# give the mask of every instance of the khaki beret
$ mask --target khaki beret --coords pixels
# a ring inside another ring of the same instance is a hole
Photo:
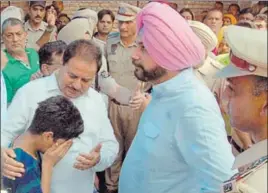
[[[117,11],[116,19],[119,21],[130,21],[135,20],[137,15],[141,9],[135,6],[130,5],[125,3],[120,3],[119,6],[118,13]]]
[[[35,6],[40,6],[44,8],[46,7],[46,1],[30,1],[30,7]]]
[[[252,75],[267,77],[267,30],[260,30],[237,26],[228,26],[225,32],[224,36],[228,45],[229,45],[231,49],[230,58],[230,65],[222,69],[216,76],[220,78],[225,78],[241,76]]]

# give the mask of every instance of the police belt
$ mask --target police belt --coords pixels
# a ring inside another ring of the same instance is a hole
[[[117,105],[123,106],[127,106],[129,105],[119,103],[119,102],[114,99],[111,99],[111,103],[112,102]]]

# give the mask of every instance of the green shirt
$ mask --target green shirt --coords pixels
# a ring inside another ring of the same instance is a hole
[[[38,71],[40,67],[39,62],[39,58],[38,54],[34,49],[30,48],[26,48],[25,50],[28,56],[28,58],[29,64],[27,65],[22,62],[22,61],[18,60],[13,57],[8,53],[7,54],[7,50],[4,50],[8,59],[8,61],[4,69],[3,68],[3,73],[6,85],[7,95],[7,100],[9,104],[12,100],[17,90],[24,85],[29,82],[32,75]]]

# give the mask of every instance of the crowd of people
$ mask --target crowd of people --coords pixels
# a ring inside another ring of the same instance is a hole
[[[12,193],[168,193],[267,193],[267,114],[268,106],[267,93],[268,89],[267,72],[267,26],[268,6],[266,1],[260,1],[252,6],[243,9],[237,4],[230,4],[226,13],[222,2],[216,1],[212,9],[202,12],[200,21],[195,20],[196,14],[188,8],[179,8],[176,3],[162,0],[149,1],[143,8],[120,2],[116,15],[110,9],[103,9],[98,12],[86,7],[78,9],[72,16],[65,14],[63,1],[54,1],[48,6],[46,1],[29,1],[29,10],[27,14],[19,7],[9,6],[1,11],[1,171],[2,175],[1,188]],[[113,31],[116,19],[118,23],[117,30]]]

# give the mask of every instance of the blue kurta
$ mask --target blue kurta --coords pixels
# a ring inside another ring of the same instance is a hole
[[[234,159],[231,151],[231,147],[227,140],[224,122],[221,115],[217,102],[213,95],[207,87],[195,77],[192,69],[187,69],[178,74],[177,76],[163,83],[153,87],[152,100],[144,112],[141,118],[136,135],[124,161],[121,172],[119,186],[119,193],[213,193],[219,192],[221,183],[231,177],[235,172],[231,170]]]

